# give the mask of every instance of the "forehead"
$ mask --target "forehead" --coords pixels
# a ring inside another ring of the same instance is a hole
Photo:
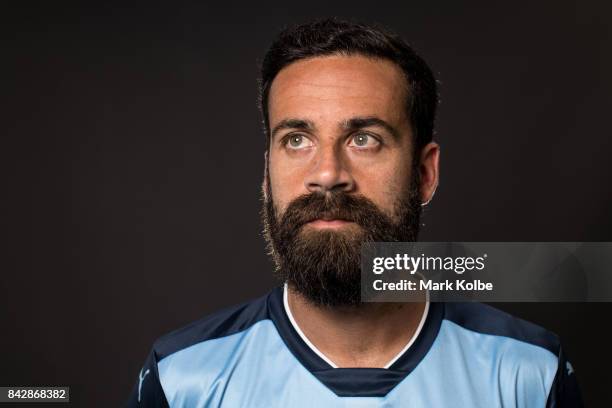
[[[268,104],[271,125],[288,117],[308,118],[315,121],[335,118],[339,120],[352,116],[376,116],[391,122],[398,122],[405,118],[405,102],[408,90],[407,83],[401,68],[389,60],[360,56],[327,56],[301,60],[291,64],[280,71],[271,85]]]

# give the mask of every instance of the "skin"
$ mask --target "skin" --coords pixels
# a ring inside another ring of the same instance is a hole
[[[351,194],[360,194],[370,199],[384,212],[396,219],[393,206],[400,194],[406,194],[411,176],[413,134],[405,103],[408,90],[406,80],[400,68],[390,61],[359,56],[327,56],[298,61],[282,69],[272,83],[269,96],[269,121],[272,134],[266,160],[270,177],[272,198],[281,217],[289,203],[300,195],[315,192],[327,192],[339,189]],[[365,304],[358,307],[332,308],[317,307],[289,287],[289,306],[298,325],[311,342],[339,367],[383,367],[403,348],[414,334],[423,313],[425,303],[387,304]],[[420,190],[421,201],[425,203],[431,199],[438,182],[439,146],[432,141],[419,152],[421,181]],[[326,219],[309,223],[304,228],[321,229],[330,228],[346,233],[357,233],[360,227],[347,221]]]

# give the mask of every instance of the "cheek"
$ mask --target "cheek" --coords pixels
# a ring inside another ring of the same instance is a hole
[[[290,168],[274,160],[272,154],[269,167],[270,184],[272,199],[278,211],[282,214],[290,202],[298,196],[305,193],[304,189],[303,176],[295,167]]]
[[[407,194],[410,186],[410,167],[403,161],[400,166],[393,165],[387,166],[382,166],[376,170],[370,169],[360,175],[361,182],[359,183],[361,194],[372,200],[380,209],[384,211],[389,215],[394,215],[395,206],[399,198]]]

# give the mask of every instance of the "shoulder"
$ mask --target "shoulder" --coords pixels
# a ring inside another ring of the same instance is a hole
[[[182,404],[181,398],[195,398],[214,384],[214,376],[226,367],[231,356],[235,354],[239,344],[248,333],[263,322],[269,322],[268,302],[273,291],[263,297],[218,311],[206,317],[165,335],[156,340],[140,371],[128,403],[129,407],[165,407]],[[270,333],[270,325],[265,327]]]
[[[448,353],[454,353],[463,365],[473,369],[464,371],[481,380],[488,379],[499,383],[500,397],[510,406],[532,406],[536,405],[554,408],[559,407],[582,407],[580,392],[573,369],[562,347],[559,337],[554,333],[544,328],[487,305],[478,303],[445,303],[444,308],[442,328],[439,336],[440,346]]]
[[[269,318],[268,313],[268,300],[270,293],[264,296],[247,302],[220,310],[190,324],[161,336],[152,345],[158,361],[197,344],[234,335],[246,331],[254,325]]]
[[[479,303],[447,303],[445,306],[444,319],[465,330],[481,335],[499,337],[499,340],[507,339],[508,341],[520,343],[537,347],[555,356],[559,355],[561,345],[559,338],[556,334],[542,327],[485,304]]]
[[[442,336],[445,340],[445,349],[453,350],[465,360],[465,365],[471,368],[470,376],[488,378],[496,384],[495,388],[500,390],[500,396],[504,402],[511,406],[531,406],[527,401],[538,401],[538,406],[544,406],[550,394],[558,372],[561,348],[558,336],[544,328],[484,304],[472,303],[445,304]]]

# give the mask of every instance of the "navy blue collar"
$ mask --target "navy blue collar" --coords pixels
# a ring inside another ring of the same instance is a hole
[[[333,368],[307,345],[297,332],[291,323],[285,311],[283,303],[283,288],[279,287],[272,290],[268,297],[268,313],[284,342],[297,359],[319,380],[339,396],[348,397],[383,397],[416,368],[430,349],[438,334],[444,313],[444,303],[430,303],[428,315],[421,331],[411,346],[388,369],[382,368]]]

